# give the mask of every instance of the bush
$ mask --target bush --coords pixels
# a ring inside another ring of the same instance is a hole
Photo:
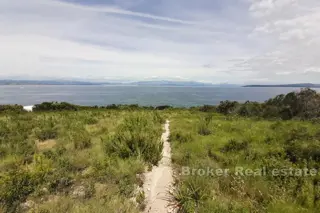
[[[151,164],[156,165],[161,158],[162,154],[163,142],[160,141],[160,134],[161,132],[159,126],[158,121],[156,121],[154,116],[150,115],[146,116],[133,115],[124,119],[124,123],[118,127],[115,134],[106,144],[106,149],[107,153],[115,154],[122,158],[128,158],[133,156],[138,157],[142,157],[144,161]]]
[[[299,161],[299,162],[304,160],[307,161],[314,161],[319,162],[320,160],[320,143],[317,141],[303,141],[305,142],[300,141],[296,141],[292,143],[288,145],[287,145],[285,149],[287,157],[291,162],[295,163]]]
[[[279,117],[279,108],[275,106],[271,106],[267,105],[268,106],[265,106],[263,111],[262,113],[262,117],[265,118],[275,118]]]
[[[206,136],[211,134],[211,131],[206,123],[202,122],[201,122],[198,127],[198,134],[201,135]]]
[[[177,206],[177,212],[193,213],[198,211],[202,204],[209,198],[211,194],[209,184],[210,186],[211,181],[209,181],[202,177],[197,177],[195,176],[181,182],[179,184],[176,188],[172,194],[173,198],[174,198],[175,206]]]
[[[292,92],[285,95],[282,94],[268,100],[264,103],[252,102],[248,101],[242,104],[235,101],[221,101],[219,105],[216,107],[216,111],[226,115],[235,113],[242,116],[251,117],[275,118],[280,118],[283,120],[289,120],[295,118],[306,120],[315,120],[320,117],[320,94],[314,90],[307,88],[301,90],[298,92]],[[203,106],[198,110],[206,112],[214,111],[214,107],[208,106]]]
[[[249,145],[250,144],[246,141],[242,142],[239,142],[233,139],[232,139],[220,150],[223,152],[235,152],[248,149]]]
[[[314,90],[307,88],[301,90],[298,92],[292,92],[285,95],[279,95],[274,98],[272,98],[265,102],[266,108],[264,112],[265,117],[280,117],[285,120],[293,119],[291,118],[296,117],[303,119],[312,119],[320,117],[320,95]]]
[[[291,129],[288,133],[287,136],[286,142],[288,143],[293,142],[297,140],[309,140],[313,138],[313,137],[309,132],[307,128],[302,126],[303,127],[299,126],[299,127]]]
[[[200,107],[199,106],[199,111],[204,112],[217,112],[217,107],[212,105],[205,105]]]
[[[242,116],[246,116],[250,117],[255,116],[261,116],[262,109],[262,105],[261,104],[257,102],[253,102],[247,101],[238,108],[237,113]]]
[[[58,131],[56,127],[46,127],[43,129],[41,129],[36,132],[36,137],[41,141],[43,141],[57,138],[58,134]]]
[[[184,133],[179,131],[175,131],[175,132],[170,133],[169,140],[172,141],[179,141],[177,142],[182,143],[191,142],[193,139],[192,134],[190,133]]]
[[[56,102],[43,102],[43,103],[35,105],[33,109],[33,111],[77,111],[78,109],[79,108],[75,105],[65,102],[60,102],[62,103]]]
[[[212,114],[208,114],[203,118],[201,119],[199,124],[198,127],[198,134],[201,135],[206,136],[211,134],[211,129],[210,131],[209,125],[212,120]]]
[[[112,105],[108,105],[104,108],[109,109],[114,109],[115,110],[120,109],[119,105],[113,104]]]
[[[0,159],[5,157],[8,153],[7,149],[4,147],[0,146]]]
[[[156,125],[165,123],[167,121],[156,111],[152,113],[152,118],[151,118],[153,123],[155,123],[152,125]]]
[[[19,112],[23,112],[24,110],[23,111],[23,106],[21,105],[0,105],[0,113],[3,112],[15,112],[15,113]]]
[[[91,147],[92,144],[90,135],[84,130],[84,131],[79,132],[78,134],[74,134],[72,137],[73,145],[74,143],[74,148],[80,150],[85,149]]]
[[[24,200],[27,196],[33,192],[38,184],[39,184],[41,179],[38,178],[37,175],[33,175],[25,171],[21,171],[15,170],[17,171],[14,171],[4,175],[5,176],[0,176],[0,204],[2,203],[5,207],[7,210],[7,212],[15,212],[15,211],[18,206],[19,202]]]
[[[171,109],[172,107],[168,105],[161,105],[163,106],[159,106],[155,107],[156,110],[160,110]]]
[[[279,113],[282,120],[289,120],[293,118],[293,114],[292,110],[288,107],[284,107],[286,108],[281,109]]]
[[[231,114],[231,113],[235,112],[236,109],[239,105],[239,103],[235,101],[231,101],[227,100],[228,101],[221,101],[217,108],[217,112],[227,115],[227,114]]]
[[[97,119],[93,117],[89,117],[85,119],[85,123],[89,125],[93,125],[98,123],[98,119]]]

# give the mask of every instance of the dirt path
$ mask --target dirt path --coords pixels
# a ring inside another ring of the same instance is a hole
[[[175,212],[168,206],[170,197],[169,191],[172,187],[173,181],[173,171],[171,165],[171,147],[169,141],[168,143],[168,138],[170,133],[169,126],[169,122],[167,119],[165,126],[165,132],[163,133],[161,138],[164,142],[163,155],[162,159],[160,161],[158,166],[154,166],[151,172],[145,173],[145,182],[143,186],[146,198],[146,206],[145,213],[164,213]]]

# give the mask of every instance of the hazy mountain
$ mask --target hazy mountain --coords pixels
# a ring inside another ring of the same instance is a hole
[[[216,84],[208,83],[193,81],[186,81],[156,80],[139,81],[131,82],[123,82],[119,81],[115,82],[94,82],[88,81],[66,80],[14,80],[8,79],[10,80],[0,80],[0,85],[125,85],[148,86],[181,86],[204,87],[236,87],[240,85],[226,84]]]
[[[61,80],[63,81],[55,80],[0,80],[0,85],[97,85],[101,83],[96,83],[81,81],[67,81]]]
[[[205,83],[193,81],[172,81],[164,80],[160,80],[158,81],[143,81],[133,82],[130,84],[135,85],[152,86],[212,86],[212,84],[210,83]]]

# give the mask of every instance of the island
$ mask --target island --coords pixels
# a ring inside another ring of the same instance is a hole
[[[306,88],[320,88],[320,84],[304,83],[300,83],[298,84],[287,84],[271,85],[246,85],[242,87],[289,87]]]

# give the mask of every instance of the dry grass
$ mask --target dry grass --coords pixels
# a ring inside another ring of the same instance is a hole
[[[50,140],[40,141],[36,141],[36,146],[38,151],[42,151],[51,149],[55,147],[57,143],[57,141],[53,139],[48,139]]]

